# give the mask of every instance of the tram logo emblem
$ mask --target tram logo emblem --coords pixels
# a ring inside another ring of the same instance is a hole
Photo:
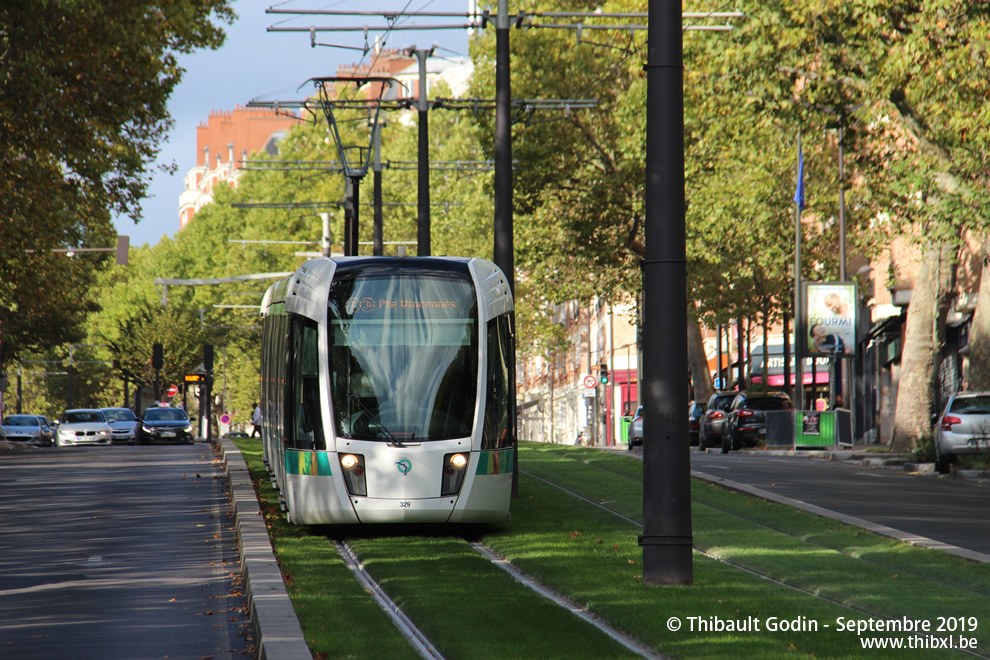
[[[375,300],[370,297],[358,298],[354,297],[347,300],[345,307],[345,309],[348,313],[352,314],[358,311],[367,312],[371,312],[375,310],[376,306]]]
[[[404,475],[408,474],[411,471],[412,467],[411,461],[407,459],[402,459],[395,462],[397,469]]]

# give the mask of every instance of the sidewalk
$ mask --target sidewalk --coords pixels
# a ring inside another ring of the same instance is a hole
[[[272,548],[266,525],[248,469],[240,452],[228,437],[217,441],[220,447],[229,481],[246,596],[259,660],[312,660],[312,654],[305,640]]]

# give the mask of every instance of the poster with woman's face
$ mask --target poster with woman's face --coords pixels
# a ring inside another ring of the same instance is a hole
[[[851,356],[855,354],[856,300],[856,285],[851,283],[816,283],[810,282],[805,284],[806,336],[807,356]]]

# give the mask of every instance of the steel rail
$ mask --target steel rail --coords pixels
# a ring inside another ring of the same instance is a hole
[[[346,542],[334,540],[334,544],[345,564],[359,582],[394,623],[401,633],[413,647],[422,658],[442,660],[444,656],[436,649],[428,639],[389,597],[376,581],[369,574]]]

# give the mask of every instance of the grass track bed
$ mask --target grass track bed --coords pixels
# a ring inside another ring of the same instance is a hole
[[[648,587],[642,584],[637,526],[523,474],[511,524],[485,534],[484,542],[545,585],[584,606],[615,627],[672,658],[758,657],[762,658],[943,657],[959,653],[933,650],[865,651],[856,633],[835,631],[836,618],[867,619],[845,607],[763,579],[703,555],[695,554],[693,587]],[[790,508],[695,481],[692,487],[695,546],[713,555],[871,613],[876,618],[898,618],[977,617],[980,627],[967,635],[978,638],[981,654],[990,647],[989,567],[935,551],[914,547]],[[369,571],[447,657],[622,657],[628,653],[615,643],[612,651],[581,642],[571,647],[564,642],[576,617],[532,594],[453,536],[394,535],[351,540]],[[520,469],[573,491],[635,520],[642,519],[642,462],[592,449],[524,443],[520,455]],[[744,622],[756,617],[760,631],[728,633],[690,631],[688,616]],[[284,571],[293,578],[290,589],[298,611],[312,606],[308,588],[302,588],[291,563],[283,555],[275,544]],[[340,563],[323,530],[289,527],[288,531],[311,536],[316,547],[326,543],[326,561]],[[819,630],[767,631],[770,617],[819,625]],[[679,616],[684,626],[677,633],[667,630],[666,619]],[[333,627],[365,635],[359,622]],[[463,641],[471,636],[481,641],[476,647]],[[373,657],[392,653],[376,646]],[[308,640],[310,624],[299,614]]]

